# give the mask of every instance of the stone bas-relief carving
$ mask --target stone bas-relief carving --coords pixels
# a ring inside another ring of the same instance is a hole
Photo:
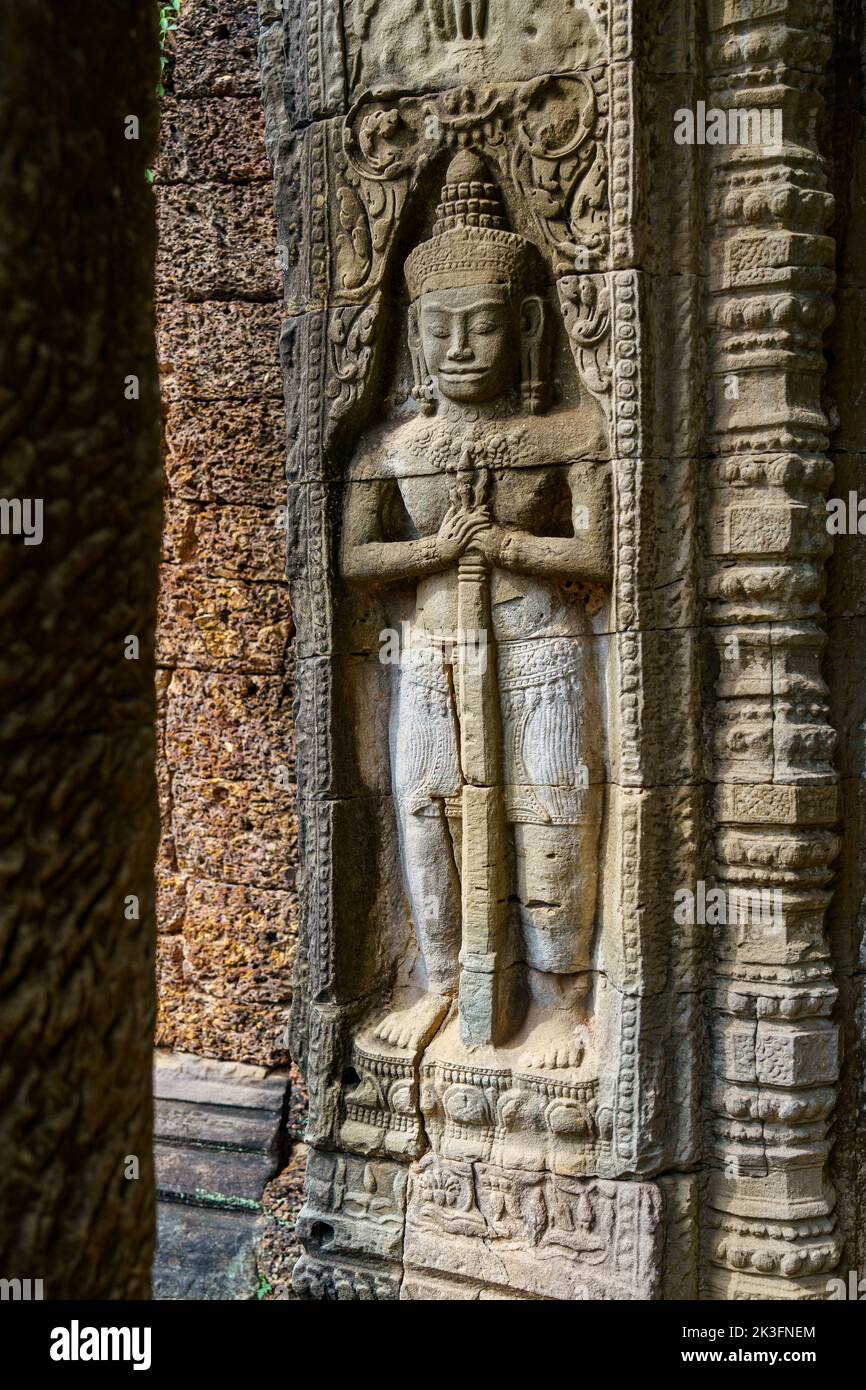
[[[424,89],[461,80],[487,81],[529,76],[603,61],[606,55],[602,4],[568,4],[522,0],[408,0],[402,7],[373,0],[349,0],[346,37],[352,87],[393,82],[405,89],[417,85]]]
[[[298,1231],[306,1248],[294,1276],[299,1292],[318,1298],[431,1300],[548,1298],[633,1300],[653,1297],[662,1239],[662,1197],[656,1185],[558,1178],[545,1173],[514,1173],[492,1165],[448,1162],[430,1154],[410,1170],[398,1165],[314,1152]]]
[[[594,403],[548,422],[540,414],[547,387],[542,372],[545,308],[534,245],[507,229],[496,188],[478,157],[462,152],[449,165],[432,239],[415,248],[405,265],[411,300],[409,331],[421,412],[363,443],[351,467],[342,535],[342,573],[354,585],[412,584],[414,596],[400,611],[407,635],[392,698],[390,725],[391,770],[404,887],[419,948],[417,963],[384,1015],[357,1038],[353,1055],[363,1083],[348,1096],[343,1141],[355,1147],[376,1141],[364,1133],[396,1120],[390,1151],[421,1142],[379,1098],[385,1078],[396,1073],[410,1081],[423,1054],[430,1058],[421,1109],[435,1128],[442,1106],[453,1127],[472,1129],[481,1095],[449,1082],[460,1069],[511,1080],[499,1101],[501,1111],[520,1106],[524,1090],[553,1079],[582,1095],[581,1131],[590,1123],[585,1101],[592,1073],[589,1004],[603,784],[603,732],[596,657],[585,596],[565,591],[565,580],[601,591],[610,583],[610,514],[602,419]]]
[[[773,52],[792,150],[698,152],[673,145],[670,114],[693,99],[698,27],[636,34],[629,2],[539,7],[532,66],[520,68],[529,6],[408,6],[378,5],[304,6],[303,73],[288,90],[283,64],[302,32],[263,4],[266,109],[288,273],[284,338],[289,428],[289,559],[298,646],[298,761],[305,876],[291,1047],[311,1086],[311,1163],[296,1284],[306,1296],[332,1298],[817,1298],[842,1249],[825,1168],[838,1065],[832,973],[824,933],[836,801],[820,668],[822,539],[807,521],[828,483],[818,386],[831,244],[802,221],[827,211],[808,88],[825,58],[817,29],[787,83],[786,25],[749,7],[712,12],[706,61],[714,81],[749,87],[753,52]],[[781,925],[688,922],[673,912],[678,891],[701,882],[781,891]],[[802,206],[775,194],[802,185]]]

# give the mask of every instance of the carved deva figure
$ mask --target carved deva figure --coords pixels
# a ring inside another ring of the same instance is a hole
[[[348,583],[393,588],[404,635],[390,718],[391,767],[405,889],[420,952],[412,987],[402,990],[374,1035],[385,1045],[419,1052],[457,1005],[460,1047],[505,1049],[522,1068],[547,1070],[579,1067],[590,1036],[589,1003],[603,792],[603,731],[596,658],[585,596],[610,584],[609,484],[603,418],[595,402],[545,415],[543,264],[533,243],[509,230],[498,189],[478,157],[462,151],[448,169],[432,238],[411,252],[404,268],[411,298],[409,336],[420,411],[364,440],[352,464],[344,514],[341,565]]]

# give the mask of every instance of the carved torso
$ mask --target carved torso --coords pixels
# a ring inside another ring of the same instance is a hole
[[[465,449],[476,449],[478,466],[489,469],[490,507],[494,521],[504,528],[543,537],[573,536],[575,508],[586,508],[590,516],[604,471],[602,431],[587,424],[586,411],[565,411],[541,417],[505,412],[505,405],[497,415],[459,409],[447,403],[434,417],[418,416],[375,432],[360,450],[349,473],[352,481],[379,485],[379,521],[382,541],[400,541],[435,535],[446,515]],[[543,636],[582,635],[588,631],[584,604],[574,600],[568,574],[554,581],[496,569],[491,576],[494,637],[501,642]],[[429,631],[454,628],[457,623],[457,568],[418,581],[412,626]]]

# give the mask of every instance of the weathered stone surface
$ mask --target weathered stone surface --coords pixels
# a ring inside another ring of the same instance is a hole
[[[258,1214],[240,1211],[225,1212],[162,1202],[158,1212],[157,1258],[154,1269],[153,1296],[159,1300],[233,1301],[255,1299],[258,1291],[257,1248],[264,1232],[264,1222]]]
[[[403,1300],[473,1298],[482,1288],[488,1298],[544,1297],[565,1301],[589,1299],[644,1300],[658,1296],[663,1198],[655,1185],[577,1181],[509,1171],[477,1164],[443,1162],[429,1154],[410,1175],[406,1214],[405,1271],[400,1296]]]
[[[279,396],[281,388],[275,354],[279,330],[279,316],[271,305],[209,302],[200,305],[171,302],[162,309],[158,325],[158,345],[163,399],[170,402],[185,398],[222,402],[260,396]]]
[[[190,505],[177,500],[168,508],[163,533],[163,563],[185,565],[212,578],[280,581],[283,577],[284,559],[280,542],[284,534],[280,511],[275,508],[270,510],[229,504],[219,507]]]
[[[160,1299],[249,1299],[263,1296],[264,1286],[257,1270],[258,1248],[268,1228],[260,1207],[268,1183],[285,1157],[285,1120],[289,1074],[236,1062],[219,1062],[187,1054],[158,1052],[154,1072],[157,1185],[159,1193],[158,1247],[154,1275],[154,1295]]]
[[[303,1143],[297,1143],[293,1147],[289,1162],[279,1175],[266,1187],[262,1202],[265,1227],[258,1250],[258,1262],[260,1274],[270,1287],[264,1296],[265,1301],[280,1301],[297,1300],[292,1281],[292,1271],[302,1252],[296,1232],[297,1219],[302,1206],[307,1149]]]
[[[173,1141],[169,1145],[158,1142],[155,1150],[157,1194],[163,1200],[245,1209],[247,1204],[256,1204],[267,1180],[274,1174],[274,1162],[262,1154],[219,1149],[207,1150],[199,1145],[184,1145]]]
[[[180,99],[218,95],[224,97],[255,95],[257,91],[256,53],[258,30],[255,0],[184,0],[174,74],[174,91]]]
[[[153,202],[145,175],[156,146],[158,58],[155,5],[96,2],[83,18],[73,7],[23,0],[0,5],[4,77],[0,86],[0,302],[4,326],[0,378],[0,685],[0,856],[3,884],[0,912],[0,1165],[0,1274],[5,1279],[40,1279],[46,1301],[147,1299],[155,1228],[149,1067],[153,1025],[154,855],[157,831],[154,768],[153,632],[160,515],[158,403],[152,308],[154,237]],[[22,535],[10,505],[24,499],[41,504],[41,529]],[[138,141],[123,138],[128,112],[139,115]],[[138,383],[136,399],[124,396],[129,376]]]
[[[226,96],[213,99],[166,100],[162,109],[159,166],[154,179],[158,186],[166,184],[221,183],[246,185],[269,181],[269,171],[263,141],[261,104],[256,96],[236,98]],[[180,51],[184,53],[194,41],[185,27],[181,32]],[[188,14],[183,15],[184,26],[188,24]],[[216,190],[201,190],[214,195]]]
[[[833,213],[817,126],[823,67],[830,55],[829,12],[811,15],[797,63],[786,57],[793,30],[783,23],[770,40],[782,63],[778,101],[786,142],[750,139],[756,176],[744,179],[739,147],[722,145],[710,154],[709,203],[721,215],[706,254],[710,278],[707,311],[715,383],[711,399],[710,444],[717,540],[706,580],[718,674],[708,716],[715,729],[713,760],[716,882],[728,897],[734,888],[777,896],[768,920],[722,931],[715,938],[712,1035],[715,1081],[703,1103],[711,1110],[702,1289],[705,1296],[720,1298],[827,1298],[829,1277],[841,1256],[841,1237],[826,1174],[836,1075],[834,1024],[829,1021],[836,995],[824,920],[838,839],[835,831],[839,807],[832,756],[835,738],[821,661],[826,641],[820,606],[830,545],[823,504],[831,479],[820,382],[825,370],[822,335],[832,317],[834,243],[827,234]],[[761,18],[735,39],[733,15],[719,10],[712,21],[708,58],[719,106],[752,106],[757,84],[748,55],[770,35]],[[808,166],[787,157],[789,141],[810,145]],[[803,87],[783,70],[788,62],[808,76]]]
[[[203,777],[216,773],[229,779],[258,781],[263,786],[275,783],[275,773],[280,764],[293,774],[294,748],[287,735],[286,718],[291,709],[291,694],[278,676],[216,674],[181,668],[172,673],[166,692],[166,727],[165,756],[171,771],[181,771]],[[290,774],[282,790],[290,790],[295,777]]]
[[[289,839],[294,812],[294,799],[278,788],[258,785],[252,782],[230,782],[220,778],[201,779],[178,773],[172,783],[172,810],[175,844],[179,866],[187,873],[201,878],[209,872],[231,883],[253,883],[266,888],[290,888],[294,881],[294,869],[284,862],[282,848]]]
[[[166,851],[169,836],[164,832],[160,855],[157,865],[157,915],[161,937],[170,936],[181,931],[186,904],[186,879],[166,865],[164,860],[169,857]],[[172,840],[170,847],[171,863],[174,864],[174,848]],[[164,824],[168,817],[170,802],[167,798]],[[169,943],[164,940],[160,943],[164,946]]]
[[[286,1016],[296,929],[294,771],[291,725],[293,623],[284,576],[286,435],[276,357],[281,289],[260,103],[256,93],[256,21],[254,0],[185,0],[180,13],[155,179],[159,214],[158,294],[167,482],[159,629],[161,846],[159,858],[160,950],[159,1042],[187,1051],[272,1064],[284,1061]]]
[[[825,923],[839,841],[838,774],[858,776],[864,705],[856,630],[862,603],[857,542],[830,582],[831,632],[823,614],[830,465],[823,334],[833,319],[834,237],[830,166],[821,104],[834,20],[827,8],[798,19],[758,6],[656,7],[649,19],[627,0],[572,5],[313,4],[297,10],[262,0],[262,82],[288,309],[281,336],[289,440],[287,556],[297,643],[302,895],[291,1047],[310,1084],[310,1164],[295,1288],[311,1298],[826,1298],[854,1207],[836,1208],[827,1168],[841,1054],[834,1012],[845,952],[832,956]],[[856,284],[838,294],[843,351],[835,351],[840,473],[855,476],[863,438]],[[674,137],[681,116],[705,112],[709,92],[736,124],[722,142]],[[763,138],[770,71],[785,138]],[[844,931],[850,934],[857,851],[845,860]],[[845,754],[834,766],[835,722]]]
[[[165,435],[165,467],[168,486],[173,495],[189,500],[230,503],[272,508],[283,492],[285,468],[285,428],[282,401],[252,398],[240,401],[181,401],[167,406],[164,413]]]
[[[157,1100],[155,1110],[156,1130],[164,1144],[181,1144],[187,1141],[231,1147],[235,1149],[247,1147],[267,1155],[275,1143],[274,1117],[269,1114],[260,1118],[237,1106],[201,1103],[192,1108],[186,1101]],[[162,1175],[164,1179],[178,1172],[177,1164],[172,1167],[166,1162]],[[178,1190],[186,1192],[189,1184],[184,1178],[184,1185]]]
[[[163,566],[159,602],[158,661],[168,667],[182,663],[199,670],[276,674],[284,670],[293,629],[283,584],[204,578],[183,567]]]
[[[185,977],[191,988],[241,1003],[248,1000],[265,1005],[288,1005],[291,998],[291,981],[297,927],[295,895],[262,887],[248,888],[234,884],[190,881],[183,924]],[[256,885],[267,882],[268,875],[262,870],[256,874]],[[278,831],[284,829],[279,817],[275,817]],[[286,843],[294,843],[290,833]]]
[[[158,1050],[154,1057],[154,1092],[157,1100],[207,1106],[240,1107],[246,1110],[268,1111],[277,1125],[290,1082],[286,1074],[264,1066],[239,1062],[218,1061],[190,1054]]]
[[[157,294],[163,299],[181,295],[188,301],[224,300],[241,301],[272,301],[277,273],[277,251],[273,223],[272,200],[267,185],[257,183],[251,187],[184,186],[159,188],[160,245],[157,269]]]
[[[239,1002],[217,999],[208,994],[197,993],[175,983],[160,991],[156,1041],[163,1046],[177,1047],[206,1058],[224,1058],[256,1063],[263,1060],[274,1065],[286,1065],[290,1059],[286,1045],[286,1012],[284,1007],[262,1006],[246,1000]]]

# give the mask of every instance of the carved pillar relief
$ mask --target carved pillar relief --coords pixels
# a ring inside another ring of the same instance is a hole
[[[818,391],[830,279],[824,180],[814,132],[814,91],[825,56],[819,34],[751,17],[747,5],[712,5],[707,84],[719,106],[778,100],[794,134],[780,153],[719,149],[703,159],[672,140],[673,111],[699,99],[697,16],[674,5],[636,28],[630,0],[524,4],[516,0],[318,0],[291,9],[261,0],[263,81],[287,289],[283,349],[288,411],[289,570],[298,641],[298,771],[302,821],[303,908],[291,1046],[309,1081],[311,1158],[296,1286],[311,1297],[634,1299],[694,1297],[702,1237],[705,1297],[811,1289],[835,1251],[822,1173],[835,1067],[831,980],[820,936],[836,814],[820,662],[821,490],[827,479]],[[707,875],[712,857],[720,884],[780,890],[783,920],[776,938],[732,927],[718,938],[674,912],[678,891]],[[702,621],[705,599],[720,659],[718,683],[702,713]],[[713,386],[707,446],[703,357]],[[701,1161],[712,1170],[703,1214]],[[757,33],[771,59],[746,52]],[[705,1038],[704,986],[715,1022]]]
[[[709,614],[717,656],[716,702],[711,711],[717,882],[730,893],[762,898],[763,910],[719,932],[714,969],[706,1266],[707,1295],[718,1298],[822,1298],[841,1251],[826,1174],[829,1126],[838,1072],[837,1028],[830,1017],[836,996],[823,928],[837,838],[837,790],[822,655],[826,639],[820,607],[828,547],[824,498],[831,478],[826,419],[821,407],[822,335],[832,316],[834,242],[826,233],[834,212],[818,141],[822,77],[829,55],[830,5],[788,6],[780,17],[759,4],[709,6],[708,87],[713,106],[760,113],[779,124],[739,145],[708,146],[710,227],[707,314],[713,349],[706,501]]]

